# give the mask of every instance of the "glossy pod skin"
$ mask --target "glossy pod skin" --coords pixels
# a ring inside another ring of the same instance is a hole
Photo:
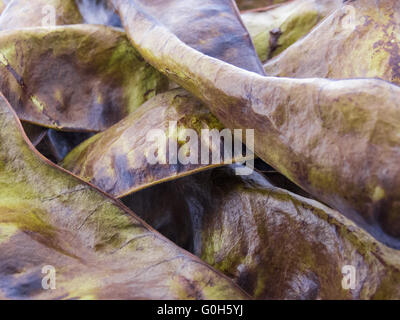
[[[241,16],[252,38],[261,61],[265,62],[273,57],[278,55],[308,33],[327,16],[343,4],[343,0],[296,0],[280,5],[243,13]]]
[[[400,69],[399,65],[400,59],[399,49],[400,31],[400,3],[396,1],[379,1],[378,5],[376,1],[366,0],[359,0],[350,2],[332,14],[319,25],[307,36],[290,47],[279,56],[265,64],[266,73],[272,76],[299,78],[317,77],[335,79],[354,78],[379,78],[400,85]]]
[[[186,129],[194,129],[200,137],[201,129],[209,128],[221,131],[224,127],[198,100],[183,89],[158,95],[143,105],[138,110],[109,129],[95,136],[78,147],[70,153],[62,163],[64,167],[116,197],[121,197],[149,186],[223,164],[233,159],[225,159],[218,164],[202,165],[183,165],[179,164],[149,165],[145,156],[146,150],[150,145],[146,140],[146,135],[153,129],[159,129],[168,130],[168,121],[178,121],[179,133]],[[263,74],[263,70],[248,33],[242,23],[235,4],[231,1],[169,1],[140,1],[139,5],[158,17],[179,35],[181,39],[202,52],[257,73]],[[209,26],[213,26],[213,31],[209,33]],[[190,33],[187,27],[190,23]]]
[[[132,43],[148,62],[202,100],[227,128],[255,128],[255,151],[258,156],[314,196],[360,223],[382,240],[389,243],[387,238],[379,233],[379,227],[392,237],[400,237],[400,169],[398,165],[400,138],[400,88],[383,81],[369,79],[335,81],[323,79],[296,79],[264,77],[205,55],[183,43],[168,28],[142,9],[136,1],[113,0],[120,14],[125,29]]]
[[[399,299],[400,295],[400,252],[383,245],[338,212],[315,201],[294,194],[271,185],[268,179],[256,172],[248,176],[235,176],[235,166],[227,166],[192,175],[166,184],[161,184],[126,197],[122,200],[139,215],[181,246],[191,250],[203,260],[230,277],[256,299],[299,299],[303,300],[324,299]],[[341,269],[346,266],[355,266],[357,278],[354,290],[345,290],[342,286],[343,275]]]
[[[178,164],[150,165],[145,157],[146,151],[150,146],[146,139],[146,135],[153,129],[162,129],[167,130],[169,121],[178,121],[178,131],[182,133],[184,129],[194,129],[200,138],[201,129],[209,128],[221,131],[224,127],[199,101],[182,89],[158,95],[140,107],[138,111],[130,115],[109,129],[95,136],[78,147],[70,153],[62,163],[64,167],[109,193],[117,197],[121,197],[154,184],[178,178],[182,176],[234,161],[239,159],[225,159],[218,163],[207,165],[182,165]],[[200,2],[186,1],[144,1],[139,4],[159,17],[185,41],[200,51],[254,72],[263,73],[262,67],[255,51],[249,35],[242,23],[235,4],[231,1],[204,1]],[[211,24],[214,32],[209,33],[207,28]],[[186,26],[190,23],[190,33]],[[181,145],[185,142],[179,141]]]
[[[4,97],[0,95],[0,275],[0,299],[243,299],[249,297],[228,279],[194,256],[178,247],[155,231],[122,204],[42,157],[29,142],[16,115]],[[42,290],[43,266],[51,266],[56,272],[56,290]]]
[[[204,0],[200,1],[194,0],[165,0],[161,1],[155,0],[139,0],[134,2],[136,6],[150,15],[169,29],[182,41],[191,47],[207,55],[221,60],[247,70],[261,74],[265,74],[257,56],[254,51],[254,47],[252,41],[248,32],[244,26],[234,1],[230,0]]]
[[[104,130],[117,122],[136,109],[153,96],[168,89],[169,83],[167,79],[143,60],[129,42],[124,32],[118,29],[99,25],[80,25],[50,27],[40,27],[18,30],[3,31],[0,36],[0,89],[12,104],[21,120],[59,130],[93,132]]]
[[[135,112],[105,131],[98,134],[87,140],[70,152],[61,164],[65,168],[108,193],[119,198],[147,187],[194,173],[239,160],[247,154],[240,153],[236,156],[233,149],[234,143],[233,133],[229,132],[232,141],[231,145],[225,144],[223,139],[218,136],[218,142],[210,142],[208,146],[209,156],[207,161],[202,162],[201,155],[201,147],[206,145],[207,141],[202,135],[203,129],[222,131],[224,127],[199,100],[183,89],[175,89],[156,96],[143,105]],[[174,151],[168,147],[175,142],[178,155],[183,153],[187,154],[193,150],[194,157],[189,155],[188,160],[195,158],[193,162],[186,164],[170,161],[170,155]],[[150,135],[154,129],[159,130],[165,135],[165,142],[150,139]],[[148,159],[149,153],[156,153],[166,158],[160,163],[150,163]],[[187,141],[186,130],[191,130],[196,134]],[[225,147],[231,151],[229,158],[225,158]],[[220,161],[212,161],[213,154],[218,154]],[[194,150],[191,146],[196,146]]]

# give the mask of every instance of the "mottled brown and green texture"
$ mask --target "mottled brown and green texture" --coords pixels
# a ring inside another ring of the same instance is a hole
[[[83,19],[78,9],[74,0],[12,0],[6,10],[2,14],[0,18],[0,30],[13,29],[18,29],[26,27],[47,26],[54,24],[57,25],[62,25],[83,23]],[[53,11],[55,14],[55,21],[52,21],[53,17]],[[1,2],[0,4],[0,12],[1,10]]]
[[[61,130],[80,131],[100,131],[109,127],[123,118],[159,92],[165,91],[168,86],[168,80],[143,60],[129,42],[124,32],[112,27],[88,25],[74,25],[48,28],[39,27],[30,29],[3,31],[0,36],[0,89],[15,109],[20,119],[26,121]]]
[[[400,149],[400,88],[384,81],[368,79],[335,81],[323,79],[297,79],[264,77],[233,66],[200,53],[181,42],[172,32],[145,13],[135,1],[114,0],[131,41],[145,59],[155,67],[201,99],[227,128],[255,128],[255,151],[258,156],[315,197],[361,223],[366,221],[369,225],[380,226],[392,236],[400,237],[400,169],[399,165]],[[360,215],[364,221],[359,221]]]
[[[257,299],[400,299],[400,251],[387,248],[340,214],[316,202],[280,189],[262,186],[255,187],[245,180],[234,176],[221,175],[213,179],[212,194],[219,198],[203,216],[202,246],[199,255],[203,260],[236,280],[236,282]],[[352,290],[343,290],[342,285],[342,268],[346,265],[356,266],[356,288]]]
[[[176,164],[155,165],[149,164],[145,154],[154,143],[146,143],[146,135],[153,129],[168,129],[168,121],[178,121],[178,136],[184,128],[193,129],[200,135],[201,129],[205,126],[211,129],[223,130],[223,126],[198,101],[187,94],[184,90],[180,90],[160,96],[141,107],[139,111],[123,120],[105,132],[98,134],[75,149],[63,163],[64,167],[91,182],[107,192],[119,197],[149,186],[158,183],[222,164],[202,165],[185,165],[180,163]],[[231,0],[198,2],[169,0],[164,2],[154,1],[144,1],[139,4],[159,17],[167,25],[180,35],[181,39],[205,53],[233,64],[255,72],[263,73],[258,59],[249,36],[241,21],[234,4]],[[212,26],[214,32],[210,32],[208,26]],[[187,27],[190,21],[190,33]],[[180,145],[184,145],[184,141],[179,141]],[[232,159],[224,159],[226,163]]]
[[[183,89],[177,89],[158,95],[146,103],[133,113],[107,130],[98,134],[87,140],[70,152],[62,163],[63,167],[95,185],[106,192],[118,198],[152,185],[174,179],[226,163],[242,159],[242,148],[240,147],[240,155],[235,156],[233,152],[233,139],[230,129],[224,134],[222,125],[199,100]],[[203,129],[216,130],[216,140],[211,141],[201,134]],[[202,146],[206,146],[209,145],[208,150],[209,156],[204,162],[201,156]],[[150,136],[154,130],[160,130],[166,139],[160,139]],[[173,159],[174,150],[168,146],[175,141],[177,148],[177,163]],[[161,163],[149,163],[150,154],[154,155],[155,160]],[[222,135],[230,138],[232,142],[225,144]],[[213,160],[213,155],[217,155],[220,160]],[[193,136],[188,136],[188,130],[192,130]],[[181,156],[189,162],[182,163]],[[229,154],[224,157],[225,147]]]
[[[266,7],[266,6],[270,6],[278,4],[285,2],[289,2],[289,0],[236,0],[236,2],[240,10],[248,10]]]
[[[254,51],[254,47],[249,34],[242,22],[234,0],[204,0],[200,1],[196,0],[165,0],[161,1],[157,0],[138,0],[134,3],[143,10],[155,18],[161,23],[171,30],[181,41],[207,55],[221,60],[252,72],[264,74],[263,67],[260,68],[260,62]]]
[[[400,1],[391,1],[357,0],[348,3],[330,16],[317,27],[306,37],[292,46],[279,56],[269,62],[265,66],[267,73],[274,76],[301,78],[317,77],[338,79],[347,78],[380,78],[400,85],[400,50],[399,46],[400,36]]]
[[[241,16],[252,38],[261,61],[265,61],[279,54],[295,42],[310,32],[312,28],[326,16],[336,9],[343,5],[343,0],[296,0],[298,1],[289,2],[279,6],[267,8],[263,11],[245,12]]]
[[[120,203],[43,158],[28,141],[17,118],[10,105],[0,96],[0,256],[0,297],[7,299],[210,299],[238,299],[248,297],[229,280],[195,257],[181,249],[152,229]],[[56,268],[57,290],[42,290],[42,266],[51,265]]]
[[[124,199],[125,203],[164,234],[180,244],[192,250],[204,260],[230,277],[256,299],[400,299],[400,251],[390,249],[381,244],[339,213],[317,202],[272,186],[264,177],[257,173],[244,177],[235,176],[233,167],[215,169],[144,190]],[[352,290],[343,290],[342,285],[342,268],[346,265],[356,266],[356,288]],[[181,225],[185,226],[183,232],[178,232]]]

